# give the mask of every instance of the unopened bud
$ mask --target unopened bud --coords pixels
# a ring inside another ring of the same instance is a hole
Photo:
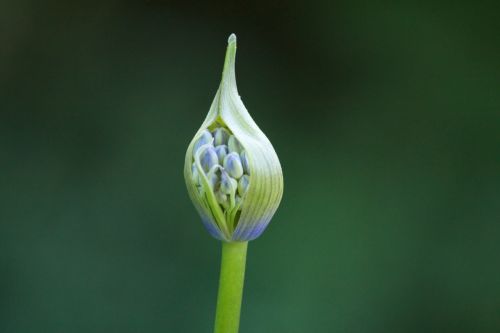
[[[283,193],[283,178],[279,160],[269,140],[253,120],[240,99],[236,86],[235,71],[236,37],[232,34],[229,40],[221,83],[206,119],[194,137],[186,153],[184,174],[189,195],[201,216],[205,226],[212,236],[227,242],[240,241],[247,241],[257,238],[265,229],[278,207]]]
[[[206,147],[204,151],[201,152],[200,157],[200,162],[202,167],[205,172],[207,172],[214,166],[218,164],[218,157],[213,147]]]
[[[215,150],[219,160],[219,164],[223,165],[224,160],[228,153],[228,150],[226,145],[219,145],[215,147]]]
[[[238,193],[241,197],[242,196],[247,192],[249,184],[249,177],[248,175],[244,175],[239,179],[238,186]]]

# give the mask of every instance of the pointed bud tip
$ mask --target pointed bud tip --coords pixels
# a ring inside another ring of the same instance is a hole
[[[236,43],[237,39],[236,35],[233,33],[229,36],[228,40],[228,44],[235,43]]]

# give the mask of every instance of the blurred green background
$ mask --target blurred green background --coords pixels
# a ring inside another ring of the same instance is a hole
[[[286,191],[280,208],[263,236],[250,244],[240,332],[500,332],[500,27],[496,2],[417,1],[413,2],[248,2],[192,3],[181,1],[20,1],[0,1],[0,205],[0,333],[65,332],[212,332],[221,245],[207,235],[187,195],[182,174],[185,149],[206,115],[219,83],[227,37],[232,31],[238,35],[237,73],[240,93],[253,117],[273,143],[283,165]]]

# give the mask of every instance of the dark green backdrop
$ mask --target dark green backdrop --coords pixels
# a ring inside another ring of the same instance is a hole
[[[182,1],[1,1],[0,5],[0,333],[212,332],[221,245],[207,235],[187,195],[182,174],[185,149],[207,112],[219,82],[227,36],[234,31],[239,37],[237,72],[240,93],[248,109],[275,146],[285,171],[285,194],[281,206],[263,237],[250,244],[241,328],[241,333],[310,332],[500,332],[500,92],[500,27],[496,2],[419,1],[411,2],[277,2],[188,4]]]

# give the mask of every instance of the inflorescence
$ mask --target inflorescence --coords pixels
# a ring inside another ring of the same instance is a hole
[[[240,143],[230,131],[227,127],[215,127],[212,131],[204,130],[195,144],[193,149],[192,180],[197,186],[198,192],[201,196],[205,196],[205,191],[201,177],[206,177],[209,187],[226,216],[229,214],[235,215],[241,206],[242,199],[245,195],[248,189],[250,180],[250,174],[247,156],[245,151]]]

